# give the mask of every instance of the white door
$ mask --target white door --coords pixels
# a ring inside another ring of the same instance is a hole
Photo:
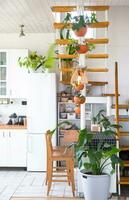
[[[46,171],[46,149],[45,134],[28,134],[27,141],[28,145],[27,146],[27,171]]]
[[[0,131],[0,167],[4,167],[7,166],[7,159],[8,155],[7,157],[8,147],[8,139],[6,131]]]
[[[8,161],[8,166],[13,167],[25,167],[27,166],[26,157],[27,151],[26,153],[27,148],[26,131],[24,130],[11,130],[8,132],[9,144]]]
[[[28,56],[28,50],[26,49],[15,49],[13,50],[9,50],[8,53],[8,79],[9,83],[8,86],[10,90],[10,93],[11,97],[15,98],[26,98],[27,93],[26,88],[27,80],[27,76],[28,72],[26,68],[22,67],[19,66],[18,61],[19,57],[23,58]]]

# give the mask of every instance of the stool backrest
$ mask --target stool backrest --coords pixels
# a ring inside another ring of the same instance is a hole
[[[47,157],[50,158],[52,157],[53,148],[52,145],[52,136],[50,130],[48,130],[45,136],[46,136],[46,143],[47,153]]]

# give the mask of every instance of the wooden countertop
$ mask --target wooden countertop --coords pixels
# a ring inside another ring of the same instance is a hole
[[[27,129],[27,125],[12,125],[0,124],[0,129]]]

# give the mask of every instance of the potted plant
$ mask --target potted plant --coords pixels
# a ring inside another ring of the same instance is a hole
[[[105,110],[100,110],[97,114],[97,115],[92,118],[91,131],[94,132],[98,132],[102,131],[102,127],[100,123],[103,118],[104,115],[103,115],[105,112]]]
[[[85,15],[87,16],[82,15],[76,16],[73,18],[72,29],[74,32],[76,36],[81,37],[85,36],[85,35],[87,32],[88,26],[89,24],[98,22],[96,16],[96,14],[95,13],[91,13],[91,16]]]
[[[78,105],[83,104],[85,101],[85,97],[83,95],[79,94],[78,94],[74,96],[74,103]]]
[[[74,89],[79,92],[80,91],[84,89],[84,83],[79,82],[78,84],[77,81],[74,85]]]
[[[18,62],[20,67],[26,67],[29,71],[30,73],[30,69],[34,71],[38,71],[36,70],[41,69],[43,73],[44,72],[48,69],[50,69],[54,67],[55,59],[55,44],[52,44],[49,48],[45,56],[41,55],[40,55],[35,51],[36,52],[31,52],[28,57],[23,58],[19,57]]]
[[[78,162],[78,166],[81,172],[82,176],[83,189],[84,193],[85,199],[92,200],[108,200],[110,181],[110,175],[114,173],[115,171],[116,164],[122,163],[119,157],[117,156],[120,151],[120,149],[116,148],[115,142],[113,145],[106,139],[108,135],[110,141],[110,137],[115,139],[115,136],[116,132],[114,127],[114,131],[108,131],[108,134],[106,131],[102,133],[104,139],[100,139],[96,142],[94,144],[94,137],[95,135],[87,129],[80,130],[78,138],[78,143],[74,144],[76,156]],[[98,139],[99,137],[100,133],[97,137]],[[117,129],[117,125],[115,125],[116,127]]]
[[[87,44],[78,44],[76,47],[77,53],[80,54],[84,54],[88,52],[89,51],[93,51],[91,50],[95,49],[95,45],[93,44],[85,43]]]

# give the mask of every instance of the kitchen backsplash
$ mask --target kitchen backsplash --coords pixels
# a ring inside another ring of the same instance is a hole
[[[18,117],[19,116],[26,116],[27,111],[27,107],[26,103],[27,103],[26,99],[20,99],[16,98],[18,99],[8,99],[7,101],[7,105],[5,100],[3,104],[0,104],[0,124],[7,124],[10,118],[9,117],[11,114],[16,113]],[[0,101],[1,103],[1,98]]]

